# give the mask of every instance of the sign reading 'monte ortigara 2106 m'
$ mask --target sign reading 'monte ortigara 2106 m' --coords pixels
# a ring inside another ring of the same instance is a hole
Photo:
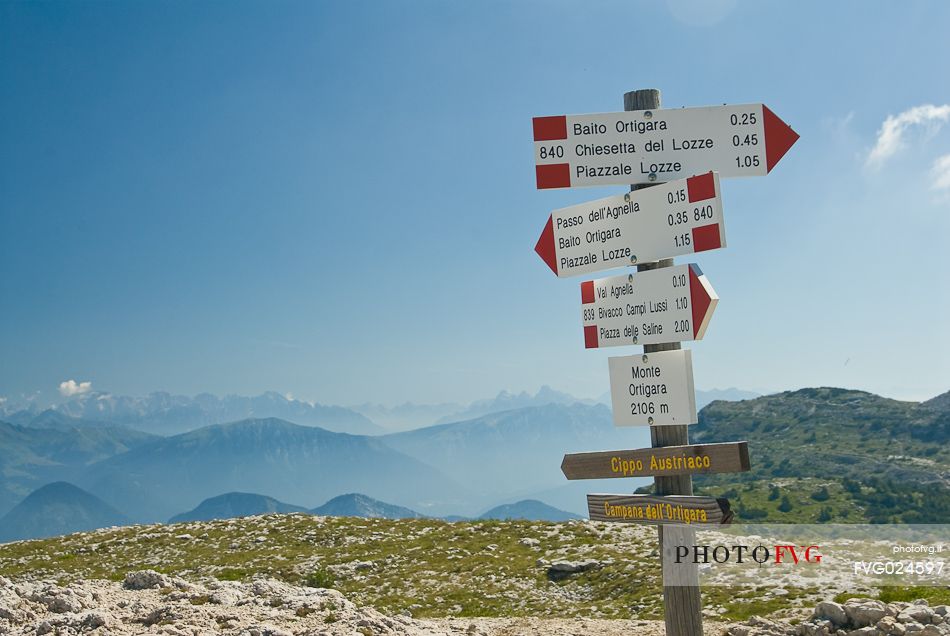
[[[698,422],[690,350],[681,349],[637,355],[608,358],[614,423],[619,426],[688,425]]]
[[[541,189],[616,184],[634,184],[669,181],[716,170],[724,177],[760,176],[769,173],[800,136],[763,104],[745,104],[692,108],[644,110],[594,114],[539,117],[533,119],[537,187]]]

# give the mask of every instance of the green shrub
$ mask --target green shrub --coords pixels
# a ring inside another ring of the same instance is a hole
[[[831,497],[826,486],[822,486],[820,489],[810,494],[810,496],[813,500],[821,502],[826,501]]]
[[[787,495],[782,497],[778,510],[782,512],[787,512],[792,511],[793,507]]]
[[[317,588],[333,588],[335,585],[335,577],[331,571],[325,568],[318,568],[307,575],[304,581],[306,586]]]

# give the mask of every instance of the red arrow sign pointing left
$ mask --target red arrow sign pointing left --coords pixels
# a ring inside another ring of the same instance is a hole
[[[585,274],[725,247],[725,234],[718,172],[697,175],[622,194],[595,200],[554,211],[547,221],[534,250],[558,277]]]
[[[549,268],[557,275],[558,273],[556,258],[556,252],[553,225],[553,219],[550,215],[535,247],[535,251],[542,259]]]

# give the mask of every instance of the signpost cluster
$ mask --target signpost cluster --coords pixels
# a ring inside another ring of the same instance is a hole
[[[729,105],[697,108],[660,109],[659,91],[650,89],[625,94],[625,112],[537,117],[533,121],[537,188],[542,189],[615,184],[631,185],[630,192],[552,211],[534,249],[558,278],[633,266],[638,270],[580,283],[583,341],[586,348],[643,345],[643,353],[608,359],[613,418],[616,426],[650,426],[651,448],[565,454],[561,467],[568,480],[654,476],[654,494],[588,494],[588,507],[591,520],[658,525],[662,559],[664,534],[676,532],[678,542],[689,539],[692,526],[730,523],[734,516],[725,498],[693,496],[691,474],[743,472],[750,469],[747,442],[689,445],[688,426],[698,422],[690,351],[680,349],[680,342],[703,339],[719,299],[706,277],[696,264],[673,265],[673,257],[724,248],[726,239],[720,183],[722,177],[761,176],[769,173],[799,137],[764,104]],[[664,585],[666,631],[672,636],[702,635],[701,602],[696,571],[681,585]]]

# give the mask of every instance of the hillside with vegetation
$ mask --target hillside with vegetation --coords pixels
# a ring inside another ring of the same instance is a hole
[[[950,393],[922,403],[897,401],[860,391],[832,388],[812,388],[735,402],[714,401],[700,412],[699,423],[689,431],[693,443],[704,443],[748,440],[752,471],[745,473],[694,477],[695,488],[698,493],[729,497],[739,521],[822,522],[849,523],[946,523],[950,517]]]

